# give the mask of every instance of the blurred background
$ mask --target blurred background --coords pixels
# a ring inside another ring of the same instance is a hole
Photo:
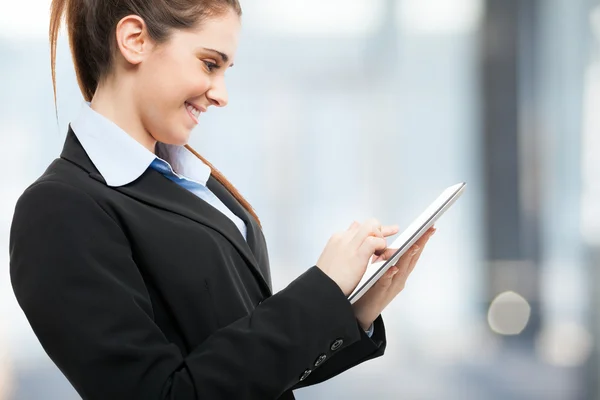
[[[249,200],[262,220],[269,247],[275,289],[281,289],[315,263],[330,234],[373,215],[385,223],[407,226],[445,187],[465,180],[469,184],[464,196],[437,224],[438,229],[402,294],[384,311],[388,340],[387,355],[361,365],[325,383],[296,391],[297,399],[495,399],[600,400],[600,188],[600,0],[251,0],[242,2],[244,27],[235,67],[228,72],[229,106],[206,114],[190,143],[223,171]],[[64,32],[58,43],[58,123],[53,105],[47,33],[50,0],[21,2],[1,0],[0,27],[0,143],[4,168],[0,204],[0,399],[75,399],[80,398],[43,351],[14,298],[8,274],[8,233],[16,199],[60,153],[69,123],[82,105]]]

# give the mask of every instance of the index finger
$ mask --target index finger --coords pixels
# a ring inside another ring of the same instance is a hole
[[[372,218],[367,220],[362,224],[361,224],[353,238],[351,239],[350,244],[355,248],[359,248],[367,237],[374,236],[380,238],[384,237],[381,231],[382,227],[380,223],[377,219]]]
[[[384,237],[392,236],[393,235],[399,232],[399,226],[397,225],[388,225],[390,226],[385,226],[381,227],[381,232]]]

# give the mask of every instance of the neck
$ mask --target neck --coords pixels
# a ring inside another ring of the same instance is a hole
[[[133,88],[125,82],[107,81],[99,84],[91,102],[91,108],[113,122],[134,139],[155,154],[155,146],[157,142],[149,132],[145,129],[140,116],[136,109],[134,101],[130,94],[134,93]]]

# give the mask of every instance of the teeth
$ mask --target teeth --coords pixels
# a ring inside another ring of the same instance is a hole
[[[201,111],[197,109],[188,103],[186,103],[186,108],[197,118],[198,118],[201,112]]]

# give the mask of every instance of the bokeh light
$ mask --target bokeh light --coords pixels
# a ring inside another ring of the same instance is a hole
[[[514,292],[509,291],[500,294],[493,300],[490,306],[488,314],[488,322],[492,330],[497,333],[503,335],[516,335],[522,332],[527,325],[531,312],[531,307],[525,298]]]
[[[539,357],[544,361],[549,364],[560,367],[575,367],[583,365],[587,360],[591,354],[593,347],[593,338],[589,331],[579,323],[573,322],[556,322],[550,324],[543,328],[536,339],[536,350]]]

